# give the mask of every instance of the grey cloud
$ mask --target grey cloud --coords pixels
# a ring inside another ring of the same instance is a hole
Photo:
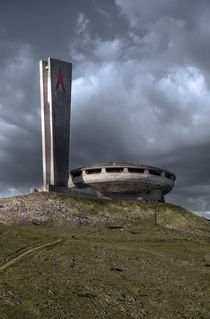
[[[198,2],[197,1],[185,0],[180,2],[176,2],[172,0],[158,0],[160,1],[152,0],[135,0],[131,1],[121,0],[114,0],[119,9],[122,14],[126,16],[132,26],[141,25],[148,22],[153,22],[157,20],[161,17],[171,17],[176,19],[187,20],[190,24],[190,28],[194,25],[197,18],[200,14],[204,12],[208,7],[208,0],[202,0]]]
[[[98,13],[99,13],[104,17],[109,20],[111,20],[112,17],[110,13],[105,10],[101,9],[101,8],[96,6],[96,9]]]
[[[83,32],[87,29],[87,27],[90,22],[89,18],[88,20],[84,13],[79,13],[76,26],[75,30],[77,34],[78,33],[79,34]]]
[[[22,189],[24,193],[31,185],[33,179],[35,183],[41,183],[41,165],[39,164],[41,159],[40,148],[40,114],[38,106],[39,104],[39,90],[37,80],[38,70],[34,71],[37,64],[34,59],[32,49],[29,44],[18,45],[17,43],[4,42],[8,51],[1,54],[1,58],[6,62],[0,65],[1,76],[0,97],[0,127],[1,145],[0,168],[0,190],[2,194],[11,194],[19,191]]]
[[[209,86],[209,75],[207,71],[210,67],[209,60],[207,56],[209,51],[209,43],[208,39],[210,35],[209,21],[210,17],[209,8],[209,3],[207,0],[195,1],[186,0],[180,2],[164,0],[157,1],[153,0],[146,1],[142,0],[135,0],[131,2],[124,0],[115,0],[116,3],[122,15],[126,17],[131,27],[130,34],[137,42],[141,42],[144,48],[142,53],[148,56],[152,56],[152,64],[154,61],[154,53],[159,61],[161,70],[164,65],[194,65],[201,69]]]

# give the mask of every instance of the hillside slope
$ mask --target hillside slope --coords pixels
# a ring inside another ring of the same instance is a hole
[[[210,252],[209,248],[210,228],[209,222],[175,205],[160,203],[141,203],[103,200],[52,193],[40,193],[0,200],[0,319],[66,318],[117,318],[209,318],[210,310],[209,302],[210,294],[209,288],[210,278]]]

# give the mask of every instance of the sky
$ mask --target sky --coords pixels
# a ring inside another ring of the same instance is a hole
[[[210,0],[204,0],[72,0],[17,0],[1,0],[0,5],[0,197],[29,193],[31,187],[40,187],[42,182],[41,128],[39,78],[39,61],[52,57],[73,63],[70,159],[70,169],[93,164],[113,161],[147,164],[167,169],[176,174],[177,178],[173,191],[165,197],[167,201],[184,207],[210,219],[210,121]]]

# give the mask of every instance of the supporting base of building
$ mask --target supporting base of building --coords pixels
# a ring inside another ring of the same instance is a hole
[[[33,188],[31,189],[31,193],[42,192],[53,192],[69,194],[87,196],[87,197],[91,197],[107,199],[112,200],[110,199],[121,200],[133,201],[146,202],[152,201],[157,202],[165,202],[164,195],[160,192],[155,191],[148,193],[135,194],[125,193],[102,193],[97,190],[93,187],[89,186],[82,188],[72,187],[74,188],[60,186],[52,185],[49,184],[42,188]]]
[[[31,193],[42,192],[50,192],[67,193],[71,193],[70,188],[66,187],[53,185],[49,184],[46,185],[41,188],[31,188]]]

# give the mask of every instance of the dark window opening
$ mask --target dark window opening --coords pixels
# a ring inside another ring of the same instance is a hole
[[[82,175],[82,171],[78,171],[71,173],[72,177],[78,177]]]
[[[106,172],[112,173],[116,173],[123,172],[124,168],[123,167],[121,168],[113,167],[111,168],[106,168]]]
[[[85,171],[87,175],[88,174],[97,174],[101,173],[101,169],[89,169]]]
[[[152,175],[161,176],[161,172],[156,170],[150,169],[149,168],[149,173]]]
[[[140,173],[142,174],[146,171],[144,169],[140,168],[128,168],[128,172],[133,173]]]
[[[173,176],[166,172],[165,173],[165,177],[169,179],[172,179],[173,181]]]

